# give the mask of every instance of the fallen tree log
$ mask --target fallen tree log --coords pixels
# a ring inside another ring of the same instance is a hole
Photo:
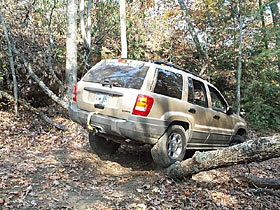
[[[46,122],[61,130],[67,130],[66,126],[55,122],[42,112],[31,106],[29,103],[22,99],[18,100],[18,102],[26,108],[37,115]],[[15,100],[13,96],[5,92],[0,90],[0,97],[3,97],[8,99],[9,100],[13,101]]]
[[[247,182],[249,185],[257,187],[266,188],[280,189],[280,179],[272,178],[263,178],[250,174],[248,174],[238,175],[237,179],[243,182]]]
[[[246,161],[247,163],[254,162],[258,162],[266,160],[273,158],[280,157],[280,137],[278,134],[277,136],[261,138],[248,141],[234,146],[212,151],[204,152],[196,152],[192,158],[185,160],[181,162],[177,162],[168,167],[165,171],[168,176],[175,178],[190,178],[194,174],[198,173],[202,171],[206,171],[220,167],[227,166],[239,163],[243,163]]]

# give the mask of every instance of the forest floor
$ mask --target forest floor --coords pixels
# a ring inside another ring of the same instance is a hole
[[[0,108],[0,209],[142,209],[255,209],[279,209],[280,205],[279,190],[271,190],[276,194],[257,193],[256,188],[238,179],[239,175],[248,172],[248,166],[251,173],[260,177],[280,178],[280,158],[270,160],[259,163],[252,163],[247,166],[241,164],[200,173],[195,175],[190,180],[174,180],[165,176],[160,170],[156,169],[153,163],[147,146],[138,148],[122,146],[116,154],[109,156],[99,157],[90,149],[87,131],[77,124],[72,122],[56,112],[53,106],[43,110],[57,122],[67,125],[68,131],[60,131],[47,125],[36,116],[22,110],[19,117],[15,117],[12,113]]]

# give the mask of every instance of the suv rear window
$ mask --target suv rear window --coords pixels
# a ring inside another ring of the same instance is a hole
[[[114,86],[126,88],[140,89],[142,85],[146,75],[149,68],[148,66],[141,66],[137,67],[137,66],[118,65],[114,64],[116,65],[111,65],[99,66],[90,70],[85,76],[82,81],[88,82],[99,83],[108,82]]]
[[[171,97],[179,99],[183,98],[182,97],[183,82],[182,75],[177,73],[172,72],[167,70],[161,69],[157,69],[158,71],[158,76],[155,88],[154,87],[154,92],[160,94]]]

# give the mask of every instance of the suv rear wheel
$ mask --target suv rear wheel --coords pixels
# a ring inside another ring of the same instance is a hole
[[[169,127],[165,133],[154,146],[151,151],[152,157],[155,163],[160,166],[163,167],[167,167],[173,163],[177,161],[179,161],[183,160],[186,150],[186,132],[182,126],[176,125],[172,125],[174,126]]]
[[[94,134],[95,133],[89,132],[89,140],[91,148],[99,155],[102,155],[111,154],[115,153],[118,148],[119,148],[120,144],[114,142],[105,138]]]

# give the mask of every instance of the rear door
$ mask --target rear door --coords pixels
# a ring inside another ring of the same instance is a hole
[[[184,112],[184,102],[182,101],[183,83],[183,75],[179,72],[175,71],[170,71],[167,69],[161,68],[157,68],[154,83],[153,93],[150,94],[154,99],[154,104],[152,109],[150,113],[150,117],[158,119],[167,120],[171,120],[172,114]]]
[[[122,119],[127,119],[133,108],[138,92],[137,90],[141,89],[147,74],[149,67],[145,66],[144,62],[127,63],[117,62],[106,62],[102,65],[99,65],[93,68],[83,77],[82,81],[78,83],[78,88],[77,103],[79,108],[85,110],[92,112],[97,112],[97,113]]]
[[[210,147],[213,145],[205,145],[208,143],[206,143],[210,136],[210,130],[209,126],[211,122],[211,115],[209,114],[208,101],[207,94],[204,82],[198,79],[189,76],[187,80],[188,84],[188,103],[186,103],[186,111],[192,115],[194,119],[191,134],[191,138],[188,144],[188,148],[193,148]]]

